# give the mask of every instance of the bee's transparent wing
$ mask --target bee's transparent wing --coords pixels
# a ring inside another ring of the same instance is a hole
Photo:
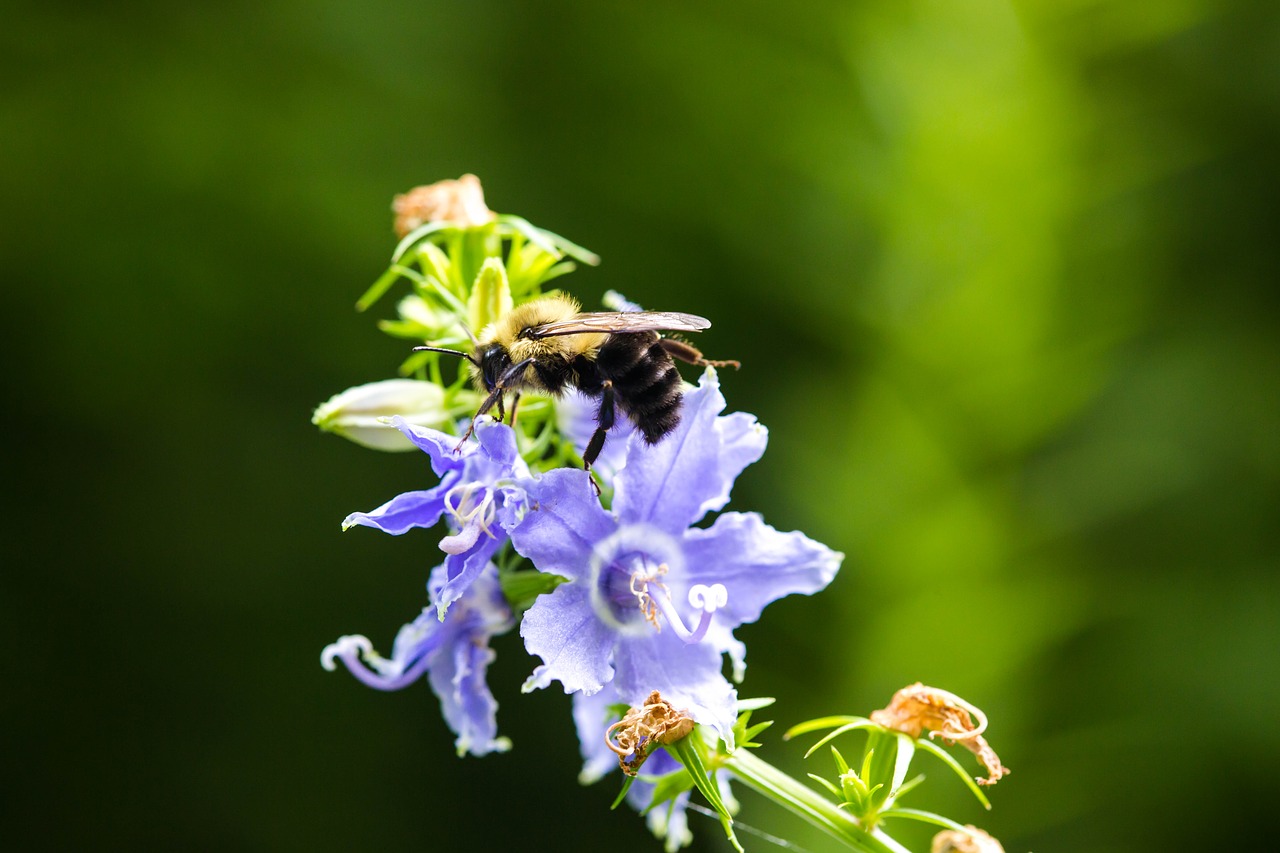
[[[678,312],[641,311],[637,312],[616,312],[580,313],[566,320],[534,326],[523,331],[523,336],[533,338],[589,333],[622,334],[652,331],[700,331],[710,327],[710,321],[699,316]]]

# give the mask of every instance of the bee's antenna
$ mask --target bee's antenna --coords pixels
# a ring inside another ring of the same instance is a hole
[[[458,356],[468,361],[478,368],[480,366],[476,359],[471,355],[462,351],[452,349],[429,346],[420,346],[414,347],[412,351],[430,351]]]

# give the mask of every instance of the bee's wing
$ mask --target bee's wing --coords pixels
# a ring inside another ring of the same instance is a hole
[[[523,336],[533,338],[590,333],[622,334],[652,331],[700,331],[710,327],[710,322],[699,316],[678,312],[640,311],[627,312],[580,313],[566,320],[534,326],[523,331]]]

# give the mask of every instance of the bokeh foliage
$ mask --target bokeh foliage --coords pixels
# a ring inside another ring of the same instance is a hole
[[[386,697],[319,670],[318,650],[339,634],[361,630],[383,644],[421,606],[435,539],[338,532],[340,518],[424,482],[426,463],[369,452],[315,432],[309,410],[340,388],[392,374],[406,350],[349,309],[391,252],[389,197],[415,184],[477,172],[495,210],[519,214],[601,253],[605,263],[559,281],[590,304],[611,287],[650,307],[703,313],[716,325],[698,341],[711,356],[744,361],[724,382],[730,406],[755,412],[773,431],[770,453],[741,479],[732,508],[760,510],[779,529],[799,528],[849,554],[842,575],[823,597],[779,603],[744,634],[751,651],[746,694],[776,696],[782,725],[826,713],[866,713],[916,678],[954,690],[990,712],[993,743],[1013,771],[979,821],[1015,852],[1249,849],[1276,794],[1280,676],[1276,515],[1280,470],[1277,125],[1280,113],[1280,7],[1242,2],[816,2],[804,4],[319,2],[140,4],[95,9],[23,3],[2,13],[0,112],[7,421],[5,561],[0,628],[5,647],[6,848],[509,849],[531,831],[565,850],[658,850],[633,816],[605,811],[614,788],[576,788],[576,747],[563,695],[517,693],[531,662],[508,637],[492,676],[513,754],[460,762],[427,688]],[[745,793],[746,821],[780,832],[770,807]],[[767,756],[797,771],[799,748],[778,746]],[[718,830],[706,820],[698,849],[719,849]]]

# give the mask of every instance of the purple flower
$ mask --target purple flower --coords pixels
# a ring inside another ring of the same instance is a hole
[[[445,720],[457,737],[455,744],[460,755],[468,752],[477,756],[508,749],[510,742],[497,736],[496,703],[485,681],[487,667],[496,655],[489,647],[490,637],[505,632],[515,625],[512,613],[501,592],[496,567],[489,563],[441,622],[432,608],[425,608],[415,620],[399,629],[390,659],[377,655],[368,639],[360,635],[346,635],[324,649],[320,658],[325,669],[332,671],[339,659],[358,680],[375,689],[401,690],[426,673],[433,690],[439,698]],[[442,565],[433,570],[428,586],[433,602],[446,582],[446,567]]]
[[[478,420],[475,432],[476,440],[466,442],[457,453],[458,438],[429,428],[412,425],[398,416],[390,422],[430,457],[431,465],[441,482],[431,489],[403,493],[369,513],[352,513],[343,522],[344,530],[356,525],[370,526],[395,535],[416,527],[433,527],[444,515],[454,532],[440,540],[440,549],[448,554],[443,565],[445,579],[434,598],[440,620],[481,572],[523,514],[525,500],[523,482],[530,475],[517,450],[515,435],[510,427],[485,417]]]
[[[762,455],[768,435],[752,416],[741,413],[720,416],[725,405],[714,370],[708,369],[696,389],[684,395],[681,425],[656,446],[630,441],[624,466],[617,475],[612,513],[602,508],[582,471],[553,470],[528,486],[529,512],[512,533],[513,545],[541,571],[556,573],[570,580],[535,601],[520,626],[527,650],[543,659],[524,687],[529,691],[559,680],[567,692],[593,695],[610,683],[621,702],[637,706],[654,690],[700,723],[711,725],[731,745],[737,692],[721,673],[723,653],[729,653],[739,680],[745,667],[745,649],[732,633],[737,626],[757,620],[764,606],[785,594],[818,592],[834,577],[843,556],[798,533],[781,533],[766,525],[758,514],[724,513],[708,529],[690,527],[709,513],[724,507],[737,474]]]

